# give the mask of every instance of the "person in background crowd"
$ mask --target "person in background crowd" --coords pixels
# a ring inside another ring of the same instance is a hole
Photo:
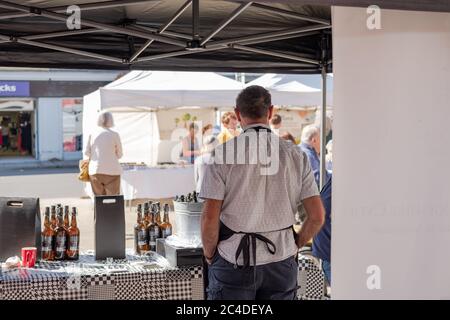
[[[236,138],[216,147],[211,165],[207,165],[201,187],[200,198],[205,199],[201,222],[201,231],[204,254],[208,267],[208,300],[252,300],[257,299],[296,300],[298,268],[296,260],[298,249],[304,246],[321,228],[324,221],[324,210],[309,162],[306,156],[299,148],[270,132],[269,121],[273,112],[270,93],[261,86],[249,86],[237,96],[235,112],[244,132]],[[278,154],[275,172],[268,173],[262,170],[267,167],[266,159],[249,163],[250,153],[254,149],[245,141],[254,141],[260,145],[267,143],[268,152]],[[302,202],[307,212],[307,217],[300,232],[294,235],[295,213]],[[235,144],[244,146],[243,154],[228,154]],[[246,163],[242,163],[241,159],[245,159]]]
[[[317,235],[313,238],[313,255],[319,258],[323,261],[322,265],[324,273],[329,284],[331,285],[331,254],[330,256],[331,248],[331,214],[332,206],[331,208],[332,194],[332,178],[330,178],[323,188],[321,192],[321,196],[322,200],[325,210],[325,222],[322,228]]]
[[[320,161],[319,157],[320,153],[320,129],[315,125],[308,125],[303,128],[300,147],[305,154],[307,155],[311,165],[317,185],[320,186]],[[325,173],[326,177],[325,182],[329,179],[330,175],[327,171]]]
[[[239,135],[240,131],[237,129],[238,121],[234,112],[227,112],[222,115],[221,120],[222,124],[224,128],[221,133],[217,137],[220,144],[224,143]]]
[[[327,152],[326,157],[326,169],[331,172],[332,168],[332,147],[333,143],[331,139],[327,144],[326,147]]]
[[[217,138],[212,135],[204,136],[204,141],[202,149],[202,155],[195,159],[194,168],[194,173],[196,188],[196,192],[200,192],[201,188],[201,185],[206,167],[208,165],[211,163],[211,154],[216,146],[217,146],[218,142]]]
[[[211,135],[213,130],[213,128],[212,124],[208,124],[202,128],[202,137]]]
[[[10,141],[9,137],[10,133],[9,122],[5,119],[4,119],[1,124],[2,145],[2,149],[6,150],[10,149]]]
[[[282,124],[282,117],[278,114],[274,114],[270,121],[270,125],[271,129],[275,131],[280,129]]]
[[[187,136],[182,140],[182,151],[181,158],[187,161],[192,164],[194,163],[196,157],[200,155],[201,153],[200,149],[200,145],[196,136],[198,132],[198,127],[195,123],[191,123],[189,126],[189,132]]]
[[[291,141],[292,143],[296,144],[295,138],[288,132],[287,132],[283,134],[279,137],[285,140]]]
[[[98,123],[98,130],[89,136],[86,143],[84,155],[89,161],[89,173],[92,190],[95,195],[116,195],[120,194],[120,177],[122,170],[119,160],[123,156],[121,140],[119,134],[111,129],[114,125],[113,117],[110,112],[104,112],[99,115],[97,125]]]

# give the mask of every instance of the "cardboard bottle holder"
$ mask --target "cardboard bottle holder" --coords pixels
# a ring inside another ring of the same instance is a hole
[[[124,199],[122,195],[118,196],[96,196],[95,199],[94,213],[95,225],[95,260],[104,260],[108,258],[119,259],[124,259],[125,257],[126,246],[125,239],[125,216]]]
[[[41,249],[41,220],[39,198],[34,198],[0,197],[0,261],[4,261],[9,257],[21,255],[21,248],[26,247],[37,247],[37,258],[40,259]]]

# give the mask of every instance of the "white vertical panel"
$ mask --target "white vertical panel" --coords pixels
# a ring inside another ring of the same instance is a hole
[[[335,299],[388,299],[403,298],[410,299],[425,298],[450,299],[450,253],[448,249],[450,242],[450,132],[448,128],[450,117],[450,14],[383,10],[381,14],[381,30],[369,30],[366,25],[367,14],[365,9],[333,7],[334,107],[333,185],[332,294]],[[366,268],[374,264],[380,268],[381,289],[368,289]]]
[[[37,100],[38,130],[38,136],[39,154],[38,159],[44,161],[54,159],[62,160],[63,154],[63,132],[61,98],[40,98]]]

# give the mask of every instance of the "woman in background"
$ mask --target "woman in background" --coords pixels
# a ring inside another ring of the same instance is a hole
[[[84,155],[89,159],[89,173],[92,190],[95,195],[116,195],[120,194],[120,177],[122,170],[119,160],[122,156],[122,149],[121,140],[119,134],[110,128],[114,126],[113,115],[109,112],[104,112],[99,115],[98,120],[98,127],[97,131],[89,136],[85,149]]]

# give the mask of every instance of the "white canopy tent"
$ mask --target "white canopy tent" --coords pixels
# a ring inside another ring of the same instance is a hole
[[[280,107],[294,108],[297,107],[316,107],[322,105],[322,79],[320,75],[272,74],[266,74],[248,83],[246,86],[257,85],[263,86],[271,92],[273,103]],[[328,74],[327,79],[327,105],[333,105],[332,93],[333,89],[332,76]]]
[[[97,126],[96,122],[97,116],[101,111],[108,110],[114,113],[115,129],[121,135],[124,152],[123,162],[142,162],[150,164],[156,164],[158,157],[158,147],[160,143],[160,125],[156,115],[160,111],[181,108],[188,110],[197,110],[202,114],[197,118],[214,122],[214,116],[215,108],[228,107],[234,106],[234,99],[243,87],[241,83],[212,72],[177,72],[155,71],[132,71],[124,76],[102,88],[84,97],[83,124],[83,134],[86,138]]]

